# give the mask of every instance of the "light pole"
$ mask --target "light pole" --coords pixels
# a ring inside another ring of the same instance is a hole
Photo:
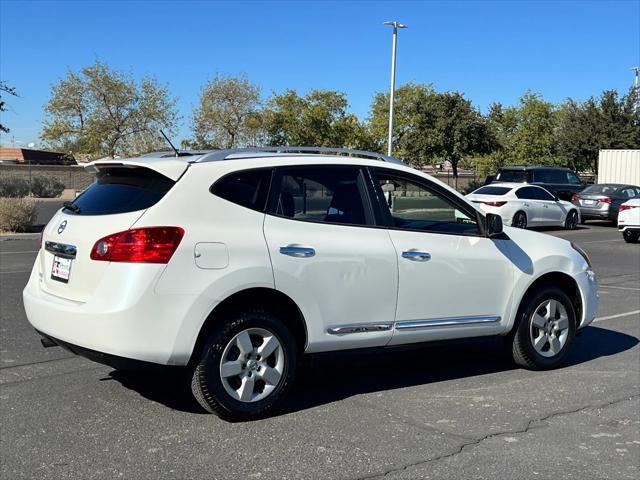
[[[630,69],[635,72],[634,88],[634,92],[636,96],[634,110],[634,114],[635,112],[636,114],[640,104],[640,90],[638,89],[640,69],[640,66],[637,66]]]
[[[390,94],[389,124],[388,139],[388,146],[387,153],[390,157],[392,153],[393,118],[394,106],[395,77],[396,61],[397,37],[397,32],[398,28],[407,28],[407,26],[396,21],[387,21],[383,23],[393,27],[392,42],[391,79]]]

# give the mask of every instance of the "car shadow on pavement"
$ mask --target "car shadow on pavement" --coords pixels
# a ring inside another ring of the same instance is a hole
[[[406,348],[399,350],[380,350],[350,351],[315,355],[303,363],[289,399],[280,414],[291,413],[335,402],[356,395],[440,382],[513,370],[517,368],[506,351],[502,339],[492,338],[487,340]],[[113,371],[110,375],[115,380],[144,397],[173,409],[190,413],[206,413],[191,396],[188,380],[183,372],[161,373],[144,373]],[[570,355],[566,367],[572,366],[626,351],[638,344],[638,338],[612,330],[591,326],[586,328],[578,338]]]

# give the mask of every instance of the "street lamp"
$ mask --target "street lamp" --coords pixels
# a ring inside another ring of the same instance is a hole
[[[396,21],[387,21],[383,23],[393,27],[392,42],[391,79],[390,94],[389,126],[388,137],[388,147],[387,152],[390,157],[392,153],[392,143],[393,121],[394,102],[395,80],[396,59],[397,37],[397,32],[398,28],[407,28],[407,26]]]

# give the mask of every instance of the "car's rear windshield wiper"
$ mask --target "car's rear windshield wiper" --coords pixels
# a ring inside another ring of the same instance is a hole
[[[70,201],[67,201],[63,202],[63,207],[72,211],[76,213],[80,213],[81,212],[81,208],[72,202]]]

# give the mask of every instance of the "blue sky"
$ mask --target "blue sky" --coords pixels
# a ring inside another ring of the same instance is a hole
[[[244,73],[262,87],[263,96],[292,87],[302,93],[312,88],[336,89],[348,94],[351,110],[362,118],[366,117],[373,93],[388,90],[390,62],[391,32],[381,22],[396,19],[409,25],[399,36],[397,82],[433,83],[438,90],[460,90],[484,111],[493,100],[510,106],[527,88],[542,93],[547,100],[557,102],[569,97],[583,99],[609,88],[625,92],[634,80],[630,67],[640,64],[640,1],[573,1],[519,2],[515,1],[417,2],[306,2],[108,1],[0,1],[0,78],[17,88],[22,98],[9,99],[11,111],[3,114],[2,123],[11,127],[11,133],[2,137],[2,144],[37,142],[51,85],[64,76],[68,68],[76,70],[99,59],[118,69],[131,71],[137,78],[148,74],[169,85],[171,92],[177,97],[182,123],[177,140],[188,137],[191,112],[203,83],[217,72],[228,74]]]

